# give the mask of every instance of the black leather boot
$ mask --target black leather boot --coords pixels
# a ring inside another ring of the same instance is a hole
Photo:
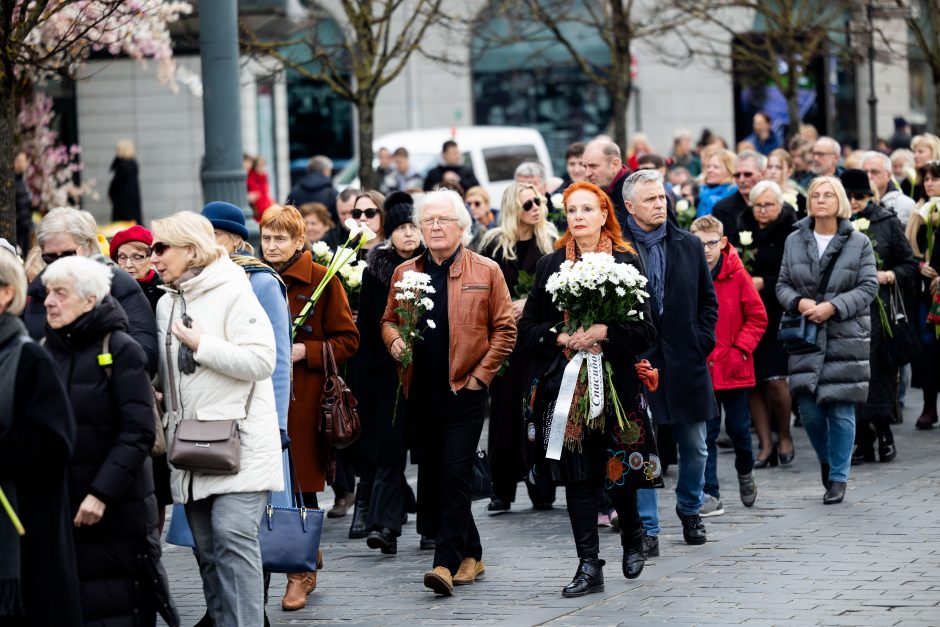
[[[360,539],[365,538],[367,534],[366,527],[366,521],[368,514],[368,504],[364,499],[357,498],[355,502],[355,507],[351,523],[348,537],[351,539]]]
[[[835,481],[831,481],[823,500],[824,504],[837,504],[842,502],[844,498],[846,487],[846,482]]]
[[[642,573],[645,563],[644,543],[645,533],[642,528],[632,532],[621,532],[621,540],[623,547],[623,559],[622,568],[624,576],[628,579],[635,579]]]
[[[705,544],[707,540],[706,529],[700,518],[699,514],[687,515],[681,514],[677,507],[676,512],[683,526],[683,535],[686,543],[692,545],[700,545]]]
[[[822,483],[824,487],[828,490],[830,485],[829,478],[830,468],[829,464],[824,463],[820,463],[820,468]]]
[[[562,596],[567,598],[583,596],[592,593],[604,591],[604,581],[602,569],[606,562],[595,557],[580,560],[578,569],[572,581],[563,589]]]
[[[368,533],[366,541],[369,548],[380,549],[382,553],[392,555],[397,554],[397,538],[394,532],[388,528],[384,528],[380,530],[373,530]]]

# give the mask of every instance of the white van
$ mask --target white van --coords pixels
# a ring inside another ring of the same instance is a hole
[[[536,129],[521,127],[486,126],[463,127],[413,130],[387,134],[373,140],[373,150],[376,155],[382,146],[391,152],[400,147],[408,149],[410,165],[424,177],[430,169],[439,164],[443,143],[450,139],[456,141],[463,155],[465,164],[471,165],[479,182],[488,192],[494,207],[499,208],[503,191],[513,180],[514,171],[519,164],[525,161],[538,160],[546,169],[546,178],[553,176],[551,161],[544,139]],[[359,161],[354,157],[333,180],[338,189],[359,186],[358,173]],[[379,165],[376,156],[375,165]]]

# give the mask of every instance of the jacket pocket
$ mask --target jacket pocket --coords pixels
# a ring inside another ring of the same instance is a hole
[[[487,284],[466,284],[462,286],[462,292],[486,292],[490,291],[490,286]]]

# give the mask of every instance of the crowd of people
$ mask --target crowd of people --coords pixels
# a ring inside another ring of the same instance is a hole
[[[496,208],[451,139],[443,144],[440,164],[424,174],[412,170],[405,148],[380,151],[379,190],[334,189],[331,160],[317,156],[281,205],[269,196],[263,158],[245,158],[249,200],[260,222],[260,250],[251,247],[243,209],[220,200],[102,238],[90,213],[62,206],[42,217],[33,250],[0,243],[0,487],[29,532],[20,538],[1,510],[0,624],[153,624],[158,613],[171,625],[180,624],[160,558],[166,511],[173,504],[170,535],[189,537],[203,583],[207,612],[200,625],[262,625],[271,573],[263,568],[258,527],[268,503],[316,508],[327,485],[336,493],[330,518],[350,517],[349,537],[392,556],[411,513],[423,548],[434,554],[423,585],[442,596],[485,575],[484,548],[471,508],[480,439],[486,418],[492,494],[485,513],[496,516],[513,508],[521,480],[534,510],[550,509],[563,486],[579,566],[562,595],[576,598],[605,588],[598,529],[611,526],[621,534],[623,576],[634,580],[660,551],[658,494],[670,465],[675,467],[676,514],[688,545],[706,543],[705,518],[725,513],[717,472],[719,446],[733,449],[740,502],[749,508],[757,501],[759,472],[799,462],[790,429],[804,426],[821,471],[824,504],[843,502],[851,466],[898,456],[892,433],[908,385],[923,390],[923,409],[914,427],[928,430],[938,422],[940,335],[940,138],[927,134],[910,137],[910,148],[843,155],[838,142],[806,126],[785,145],[759,113],[752,134],[732,153],[721,138],[678,131],[670,155],[658,155],[641,136],[626,151],[604,136],[567,148],[565,177],[548,178],[539,162],[522,162]],[[569,329],[573,310],[558,308],[553,276],[600,253],[642,274],[647,295],[626,318],[598,319]],[[173,449],[191,423],[222,427],[236,423],[238,463],[224,470],[195,467]],[[324,391],[335,361],[357,399],[362,434],[353,446],[337,449],[322,425]],[[318,571],[288,573],[282,609],[303,609],[317,584]],[[406,285],[424,276],[422,333],[409,332]],[[568,378],[569,364],[608,364],[599,399],[591,375]],[[335,274],[325,267],[346,245],[362,275]],[[404,477],[409,455],[418,468],[417,495]]]

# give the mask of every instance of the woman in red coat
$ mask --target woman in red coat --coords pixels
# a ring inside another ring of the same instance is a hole
[[[752,355],[767,327],[767,313],[753,282],[737,253],[724,236],[722,222],[713,216],[705,216],[694,221],[690,230],[702,241],[707,262],[712,273],[718,304],[718,319],[716,327],[716,346],[708,358],[708,365],[715,391],[716,401],[724,409],[726,430],[733,443],[741,502],[750,508],[756,500],[757,490],[753,475],[754,459],[751,445],[750,422],[747,401],[747,391],[755,385],[755,375]],[[704,498],[700,513],[702,517],[719,515],[725,513],[720,498],[717,474],[717,453],[716,442],[721,426],[721,417],[708,422],[706,440],[708,455],[705,472]]]
[[[352,358],[358,348],[359,336],[342,284],[334,276],[322,294],[313,312],[297,332],[292,349],[293,373],[293,393],[288,415],[288,430],[295,469],[306,507],[317,507],[317,492],[324,490],[330,456],[318,440],[321,396],[325,380],[322,357],[323,341],[329,341],[339,366]],[[314,262],[311,253],[305,250],[305,222],[298,210],[291,206],[271,205],[265,212],[260,224],[263,259],[277,270],[287,286],[290,313],[293,318],[298,315],[325,275],[326,268]],[[288,574],[288,584],[282,604],[283,610],[303,609],[308,596],[316,586],[316,572]]]

